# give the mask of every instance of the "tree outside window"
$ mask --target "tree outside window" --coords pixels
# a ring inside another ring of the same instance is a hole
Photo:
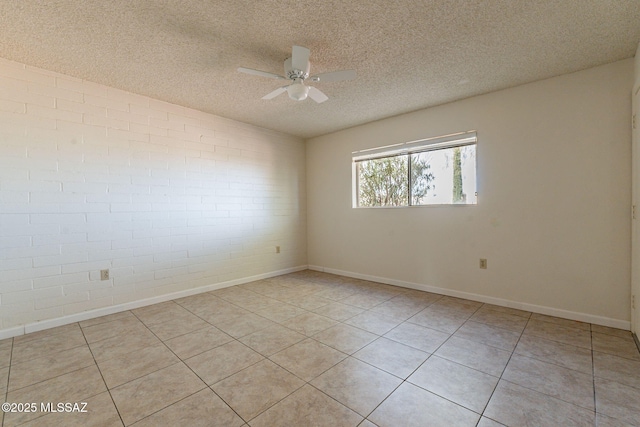
[[[476,143],[459,146],[445,147],[429,150],[430,149],[403,154],[384,156],[356,161],[357,197],[357,207],[394,207],[445,204],[476,204]]]

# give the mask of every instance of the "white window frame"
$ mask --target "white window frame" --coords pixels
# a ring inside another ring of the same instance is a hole
[[[415,205],[411,204],[411,181],[408,182],[408,204],[404,206],[359,206],[358,202],[359,192],[359,178],[357,168],[357,164],[362,161],[405,155],[416,154],[431,151],[474,145],[477,147],[478,142],[476,130],[458,133],[412,141],[380,147],[370,149],[366,149],[352,152],[352,207],[365,209],[378,208],[395,208],[418,207],[441,206],[474,206],[478,203],[471,203],[449,204],[425,204]],[[411,161],[408,161],[408,175],[410,180],[411,174]],[[476,157],[476,177],[477,175],[477,155]],[[478,196],[477,187],[474,195]]]

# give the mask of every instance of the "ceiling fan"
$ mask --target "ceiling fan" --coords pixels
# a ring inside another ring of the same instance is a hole
[[[356,75],[355,70],[345,70],[325,73],[309,76],[310,68],[309,55],[310,57],[310,50],[304,47],[298,46],[293,46],[291,57],[285,60],[284,65],[284,76],[257,70],[242,67],[238,68],[239,72],[280,80],[291,80],[290,84],[281,87],[264,96],[262,99],[268,100],[272,99],[286,91],[291,99],[301,101],[309,97],[319,104],[329,99],[322,91],[312,86],[305,85],[305,80],[309,80],[313,82],[329,82],[355,79]]]

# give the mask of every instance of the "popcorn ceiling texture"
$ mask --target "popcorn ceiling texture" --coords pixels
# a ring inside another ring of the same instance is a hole
[[[317,1],[300,0],[226,1],[178,0],[151,1],[97,0],[31,1],[0,1],[0,56],[5,58],[259,126],[307,138],[394,115],[632,57],[640,37],[640,3],[636,0],[565,0],[560,2],[515,0],[421,1],[417,0]],[[269,102],[259,99],[282,83],[236,72],[239,66],[279,73],[294,44],[310,47],[312,73],[354,68],[358,74],[356,82],[317,83],[330,99],[322,104],[291,101],[285,94]]]

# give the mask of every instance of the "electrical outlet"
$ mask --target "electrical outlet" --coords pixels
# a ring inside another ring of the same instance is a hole
[[[100,276],[101,280],[109,280],[110,276],[109,274],[109,270],[107,269],[100,271]]]
[[[281,246],[276,246],[275,249],[276,249],[276,253],[280,253],[281,252],[280,247]]]
[[[479,268],[482,269],[487,269],[487,259],[480,259],[479,262]]]

